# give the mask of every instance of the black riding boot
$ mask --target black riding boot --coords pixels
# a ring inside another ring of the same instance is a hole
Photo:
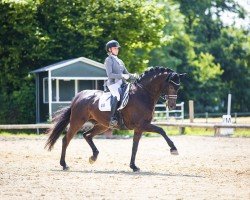
[[[117,108],[118,102],[117,97],[113,97],[112,95],[111,100],[111,117],[109,125],[110,128],[115,128],[113,127],[117,126],[118,122],[117,118],[115,117],[115,113]]]

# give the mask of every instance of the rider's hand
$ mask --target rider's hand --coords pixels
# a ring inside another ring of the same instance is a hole
[[[140,76],[136,73],[132,74],[132,75],[134,79],[138,79],[139,77]]]
[[[125,80],[129,79],[130,75],[129,77],[129,74],[122,74],[122,78],[126,79]]]

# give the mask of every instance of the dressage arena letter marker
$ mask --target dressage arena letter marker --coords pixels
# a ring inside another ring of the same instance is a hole
[[[219,133],[219,134],[224,135],[232,135],[234,131],[234,129],[232,128],[220,128]],[[229,125],[231,125],[232,124],[231,119],[231,115],[223,115],[222,117],[223,121],[222,119],[222,124]]]

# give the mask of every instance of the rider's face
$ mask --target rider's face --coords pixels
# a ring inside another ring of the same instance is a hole
[[[119,52],[119,47],[113,47],[109,49],[111,50],[110,51],[112,54],[117,56]]]

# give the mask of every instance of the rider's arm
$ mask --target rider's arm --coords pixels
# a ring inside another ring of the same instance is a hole
[[[137,78],[137,76],[138,75],[129,73],[124,64],[124,68],[125,68],[123,72],[124,74],[128,74],[129,75],[129,79],[134,80],[138,79]]]
[[[124,62],[121,60],[123,64],[124,68],[124,69],[123,73],[126,74],[130,75],[128,76],[131,77],[132,75],[132,74],[128,72],[127,68],[125,66]]]
[[[124,68],[124,69],[123,73],[126,74],[128,74],[130,79],[135,79],[135,76],[133,74],[129,73],[126,67],[125,66],[124,62],[121,60],[123,64]]]
[[[107,57],[109,58],[106,58],[104,65],[105,65],[106,71],[108,77],[114,79],[120,79],[122,78],[122,74],[119,74],[113,73],[112,69],[113,61],[112,62],[111,58]]]

